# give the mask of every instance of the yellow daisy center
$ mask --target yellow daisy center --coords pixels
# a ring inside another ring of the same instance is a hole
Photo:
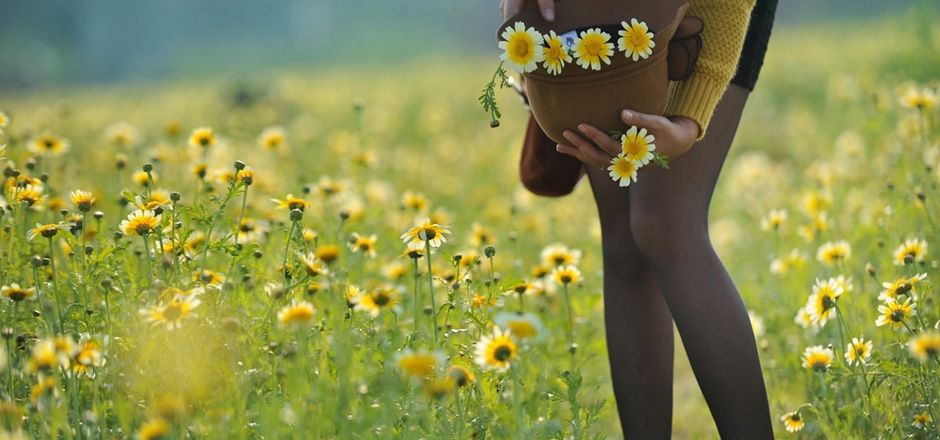
[[[518,31],[513,33],[508,43],[508,53],[510,61],[521,65],[525,65],[532,61],[534,57],[534,42],[528,33]]]

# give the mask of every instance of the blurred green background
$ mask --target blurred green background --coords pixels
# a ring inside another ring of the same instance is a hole
[[[0,91],[8,92],[50,85],[166,80],[182,77],[251,74],[278,69],[332,66],[341,63],[374,67],[382,63],[397,63],[437,55],[455,57],[496,52],[493,36],[499,24],[498,0],[175,0],[146,1],[108,0],[0,0]],[[888,15],[913,14],[911,6],[936,14],[935,0],[788,0],[780,1],[777,26],[792,26],[807,23],[834,22]]]

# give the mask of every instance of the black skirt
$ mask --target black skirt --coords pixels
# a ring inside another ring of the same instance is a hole
[[[744,87],[752,91],[758,78],[771,34],[777,4],[777,0],[757,0],[752,12],[749,24],[735,76],[731,79],[731,83]]]

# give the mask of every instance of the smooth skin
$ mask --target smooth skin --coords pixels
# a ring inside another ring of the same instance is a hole
[[[650,165],[643,167],[637,181],[625,188],[612,180],[607,169],[612,158],[619,153],[622,145],[608,134],[585,123],[563,133],[568,143],[557,145],[557,151],[574,156],[585,163],[601,222],[604,271],[605,325],[613,389],[625,439],[667,439],[671,438],[674,352],[673,322],[678,331],[698,382],[722,439],[773,439],[773,432],[769,408],[755,341],[747,310],[728,272],[713,249],[708,232],[708,210],[715,186],[733,139],[749,93],[748,89],[730,84],[716,108],[705,136],[696,142],[700,132],[697,122],[684,117],[665,117],[624,110],[621,117],[625,125],[646,128],[655,138],[656,151],[671,157],[669,171]],[[502,0],[504,19],[518,12],[524,0]],[[547,20],[554,2],[539,0],[539,7]]]

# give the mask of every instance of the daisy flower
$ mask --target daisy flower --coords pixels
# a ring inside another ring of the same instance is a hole
[[[156,418],[158,419],[151,420],[141,425],[138,435],[138,440],[155,440],[167,438],[171,432],[171,427],[168,422],[161,418]]]
[[[902,277],[892,282],[884,282],[882,285],[885,289],[881,291],[878,297],[879,300],[884,301],[890,298],[896,299],[900,296],[907,295],[916,301],[918,297],[916,285],[919,281],[925,280],[928,274],[925,273],[915,275],[910,278]]]
[[[110,124],[105,130],[104,136],[107,141],[119,147],[124,148],[135,145],[139,137],[139,132],[137,128],[129,123],[120,121]]]
[[[817,251],[816,259],[829,266],[832,266],[839,262],[843,262],[851,256],[851,246],[846,240],[840,240],[835,242],[828,242],[823,244]]]
[[[451,365],[446,371],[446,376],[453,381],[457,388],[462,388],[472,383],[475,379],[474,375],[465,367],[458,365]]]
[[[128,218],[122,221],[119,226],[120,230],[129,235],[137,235],[144,236],[148,235],[156,229],[159,225],[161,216],[150,210],[137,210],[129,214]]]
[[[417,212],[423,212],[427,207],[428,203],[426,197],[421,193],[417,193],[410,191],[405,191],[402,195],[401,204],[402,208],[411,210]]]
[[[66,229],[66,225],[63,223],[58,223],[48,224],[42,225],[37,223],[35,228],[29,230],[27,234],[27,240],[32,241],[35,237],[40,236],[47,238],[51,238],[55,236],[60,229]]]
[[[28,144],[27,149],[32,153],[39,155],[54,157],[62,154],[66,152],[70,149],[70,145],[69,140],[47,133],[33,140]]]
[[[516,356],[518,352],[517,346],[511,337],[508,331],[505,333],[501,331],[499,327],[494,327],[494,333],[490,336],[483,336],[482,339],[475,344],[475,362],[484,370],[493,370],[501,372],[509,371],[510,363]]]
[[[493,322],[500,328],[505,328],[515,338],[522,342],[528,341],[537,342],[543,340],[547,334],[546,329],[538,317],[535,314],[527,313],[502,312],[493,317]]]
[[[562,243],[555,243],[544,247],[540,253],[540,258],[545,268],[543,275],[550,273],[552,268],[562,265],[578,265],[582,256],[582,251],[578,249],[570,249]]]
[[[415,351],[409,348],[407,348],[397,354],[395,361],[395,365],[403,372],[411,378],[421,380],[427,379],[433,376],[436,369],[440,366],[444,364],[445,360],[443,354],[437,351],[432,352],[424,351]]]
[[[275,202],[277,205],[275,209],[287,209],[289,210],[298,209],[303,212],[305,208],[310,206],[310,203],[306,201],[302,198],[296,198],[291,194],[287,194],[285,200],[273,199],[272,197],[271,201]]]
[[[844,356],[847,363],[857,365],[861,363],[866,363],[870,360],[872,353],[873,345],[872,341],[867,341],[863,338],[853,338],[851,343],[848,344]]]
[[[567,51],[563,42],[557,34],[552,29],[550,33],[544,36],[544,40],[547,47],[542,47],[543,56],[544,60],[543,67],[547,70],[549,74],[556,75],[560,74],[562,69],[566,63],[572,62],[572,57]]]
[[[937,96],[928,88],[919,89],[913,86],[909,86],[905,91],[900,98],[901,105],[908,108],[925,109],[929,109],[935,107],[937,103]]]
[[[620,154],[613,158],[610,165],[607,169],[612,180],[619,183],[619,187],[628,187],[631,183],[637,180],[638,163],[630,160],[625,157],[624,154]]]
[[[877,327],[888,325],[896,330],[905,327],[905,322],[908,318],[917,314],[916,305],[911,303],[911,298],[908,298],[905,302],[900,304],[894,298],[888,298],[884,305],[880,305],[877,310],[880,314],[875,323]]]
[[[32,287],[27,289],[22,288],[18,283],[11,283],[11,284],[0,287],[0,296],[6,297],[15,302],[20,302],[24,300],[33,298],[36,294],[36,288]]]
[[[167,304],[153,307],[148,309],[141,309],[139,313],[144,316],[145,321],[154,325],[166,325],[168,330],[180,328],[184,319],[199,316],[192,311],[202,302],[195,296],[184,297],[178,295]]]
[[[194,282],[201,282],[213,287],[221,287],[226,279],[225,275],[211,270],[206,269],[201,271],[198,270],[193,272],[190,279]]]
[[[72,368],[72,372],[79,376],[83,375],[89,378],[94,378],[96,374],[95,369],[103,366],[105,362],[101,352],[100,344],[88,334],[84,334],[80,342],[80,346],[75,355],[71,360]]]
[[[779,229],[780,225],[787,221],[788,213],[786,209],[773,209],[761,219],[760,225],[762,230],[767,231],[773,230],[775,231]]]
[[[915,238],[911,238],[907,240],[896,249],[893,255],[893,263],[897,266],[903,266],[915,262],[923,262],[927,249],[927,241]]]
[[[626,56],[637,62],[640,58],[647,59],[652,53],[652,49],[656,46],[653,40],[653,35],[649,30],[645,22],[638,22],[634,17],[629,25],[626,21],[621,22],[624,29],[618,32],[621,37],[618,41],[618,49],[625,52]]]
[[[0,134],[3,134],[3,128],[7,127],[9,125],[10,119],[6,113],[1,111],[0,112]]]
[[[653,152],[655,148],[654,142],[655,138],[652,134],[647,134],[647,130],[644,128],[639,129],[633,125],[626,133],[621,136],[622,153],[627,159],[640,165],[646,165],[654,156]]]
[[[926,428],[932,421],[932,417],[927,413],[920,413],[922,414],[915,415],[913,419],[912,426],[916,428],[921,429]]]
[[[269,127],[262,131],[258,138],[258,144],[263,150],[270,151],[283,147],[286,143],[286,136],[283,128],[279,126],[272,126],[274,127]]]
[[[324,261],[316,257],[315,253],[311,252],[305,254],[298,252],[296,255],[309,276],[314,277],[321,275],[329,275],[329,270]]]
[[[785,414],[781,417],[781,421],[785,424],[785,429],[789,432],[797,432],[803,429],[804,425],[804,421],[798,411],[793,411]]]
[[[806,348],[802,357],[802,366],[807,369],[813,370],[817,372],[825,372],[832,363],[834,356],[833,350],[819,345]]]
[[[586,69],[601,70],[601,62],[610,65],[610,57],[614,52],[614,45],[610,41],[610,35],[602,31],[598,28],[592,28],[586,31],[582,31],[574,43],[574,55],[577,60],[577,64]]]
[[[377,240],[377,235],[373,234],[367,237],[353,232],[348,240],[348,247],[354,252],[360,252],[372,258],[376,258],[375,244]]]
[[[390,309],[394,310],[398,309],[399,302],[397,289],[377,288],[370,292],[360,292],[348,301],[353,305],[353,310],[367,313],[373,318],[378,317],[382,310],[386,309]]]
[[[337,260],[339,256],[340,252],[340,247],[334,244],[323,244],[315,249],[314,254],[315,258],[319,259],[325,263],[329,264]]]
[[[836,312],[836,299],[844,293],[844,288],[836,282],[836,279],[831,278],[825,281],[816,280],[816,284],[813,287],[813,292],[810,296],[805,307],[813,322],[823,326],[829,318],[833,317]]]
[[[194,129],[188,140],[189,146],[200,148],[207,148],[213,146],[216,142],[216,137],[211,127],[200,127],[195,129]]]
[[[40,185],[27,184],[22,187],[16,187],[12,192],[11,197],[17,204],[21,205],[25,203],[29,208],[36,207],[44,200],[44,187]]]
[[[806,307],[801,307],[798,311],[794,319],[794,322],[804,328],[808,328],[816,324],[813,320],[811,314]]]
[[[76,190],[69,193],[69,196],[72,202],[81,212],[85,212],[89,211],[96,200],[92,193],[88,191],[80,190]]]
[[[517,22],[512,26],[507,27],[501,35],[503,40],[498,43],[499,48],[505,50],[500,59],[507,63],[510,68],[520,73],[525,73],[533,71],[537,68],[537,63],[544,60],[544,54],[541,49],[544,42],[543,37],[532,27],[527,28],[523,22]]]
[[[293,329],[298,329],[312,325],[315,312],[313,305],[307,301],[302,301],[293,300],[291,304],[287,305],[280,310],[277,315],[277,320],[282,327]]]
[[[926,363],[932,358],[937,359],[940,354],[940,333],[933,331],[927,331],[919,334],[909,341],[907,345],[912,355],[918,358],[921,362]]]
[[[566,266],[559,266],[552,272],[552,276],[556,283],[560,285],[570,284],[579,282],[581,277],[580,271],[573,265],[568,265]]]
[[[424,223],[413,227],[399,237],[407,244],[410,242],[422,243],[426,241],[429,242],[430,246],[435,248],[440,247],[442,243],[447,241],[443,234],[450,234],[446,226],[443,227],[437,224],[432,224],[429,218],[425,218]]]

